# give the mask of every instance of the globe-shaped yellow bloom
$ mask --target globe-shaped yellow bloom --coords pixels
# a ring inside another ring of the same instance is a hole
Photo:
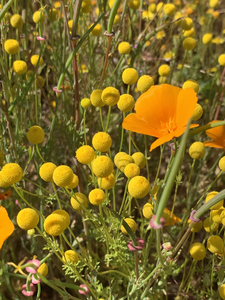
[[[137,224],[136,223],[133,219],[129,218],[125,218],[124,221],[126,222],[133,232],[136,232],[137,228]],[[121,226],[121,230],[124,234],[128,235],[128,233],[124,226],[122,224]]]
[[[54,164],[50,162],[46,162],[48,163],[45,163],[41,166],[39,170],[39,174],[42,179],[47,182],[49,182],[53,181],[53,173],[57,166]]]
[[[56,168],[55,169],[53,173],[53,180],[55,184],[61,187],[65,187],[69,185],[72,182],[74,173],[73,174],[73,170],[69,167],[65,165],[61,165]]]
[[[29,230],[34,228],[38,225],[39,221],[39,216],[37,212],[33,209],[29,208],[24,208],[18,213],[17,218],[17,223],[20,228],[25,230]]]
[[[129,183],[128,186],[128,191],[131,196],[138,199],[141,198],[145,197],[149,192],[150,190],[150,186],[149,182],[145,177],[141,176],[137,176],[133,178],[132,178]]]
[[[34,126],[30,127],[26,135],[29,142],[33,144],[39,144],[43,142],[45,134],[44,133],[43,129],[41,127],[37,126]]]

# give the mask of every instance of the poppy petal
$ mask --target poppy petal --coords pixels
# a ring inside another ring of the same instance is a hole
[[[153,86],[146,92],[141,95],[138,99],[135,105],[135,110],[140,118],[144,119],[150,126],[159,130],[161,129],[161,123],[168,123],[170,119],[175,119],[176,115],[177,104],[177,100],[179,93],[181,89],[167,84],[163,84],[159,86]]]
[[[170,133],[164,136],[159,138],[154,142],[152,143],[150,148],[150,152],[157,147],[173,139],[174,137],[174,133],[172,133],[174,132]]]
[[[0,249],[1,249],[4,242],[13,232],[15,227],[10,219],[6,210],[3,206],[0,206]]]
[[[203,143],[205,146],[206,147],[210,147],[224,149],[224,146],[221,145],[215,142],[216,141],[206,140],[208,141],[204,141]]]
[[[133,132],[138,132],[136,133],[144,134],[152,136],[158,137],[162,136],[162,132],[161,134],[157,129],[151,127],[145,120],[141,119],[137,116],[139,115],[131,113],[133,114],[129,114],[124,120],[122,124],[123,128],[124,128]]]
[[[177,108],[176,123],[177,123],[179,127],[186,126],[189,120],[192,116],[194,112],[198,99],[196,96],[196,94],[193,89],[187,88],[189,89],[181,89],[178,97],[177,104]]]

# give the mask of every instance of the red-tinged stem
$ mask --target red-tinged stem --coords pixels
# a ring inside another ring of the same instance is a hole
[[[79,103],[79,87],[78,76],[78,72],[77,59],[75,54],[74,61],[74,66],[75,78],[75,82],[76,86],[74,87],[73,88],[74,97],[73,98],[73,116],[75,120],[76,124],[80,125],[79,124],[80,120]],[[76,44],[73,43],[73,50],[75,49],[76,45]]]

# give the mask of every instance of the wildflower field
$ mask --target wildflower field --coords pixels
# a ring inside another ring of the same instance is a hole
[[[0,80],[0,300],[71,300],[81,299],[96,300],[225,299],[225,133],[225,0],[170,0],[161,2],[157,0],[64,0],[58,1],[0,0],[0,29],[1,33]]]

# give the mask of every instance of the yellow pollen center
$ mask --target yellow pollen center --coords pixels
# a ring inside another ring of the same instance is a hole
[[[161,127],[160,131],[165,135],[175,131],[177,128],[177,126],[174,119],[169,118],[169,121],[167,122],[162,122],[161,120],[160,124],[161,122]]]

